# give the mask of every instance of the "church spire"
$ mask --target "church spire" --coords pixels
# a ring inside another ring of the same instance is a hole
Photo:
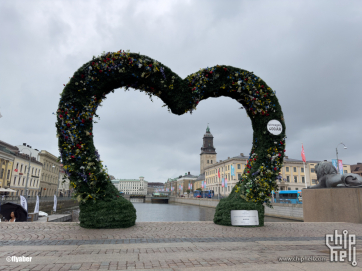
[[[209,124],[208,124],[206,129],[206,133],[210,133],[210,131]]]
[[[213,143],[213,136],[210,131],[209,124],[208,124],[206,129],[206,133],[204,135],[203,140],[203,144],[201,148],[201,154],[205,153],[212,154],[216,154],[216,152]]]

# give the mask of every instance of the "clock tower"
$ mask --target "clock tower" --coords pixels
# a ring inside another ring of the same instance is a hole
[[[200,161],[200,174],[204,174],[205,172],[205,167],[209,166],[216,163],[216,156],[217,154],[214,147],[213,142],[213,135],[211,134],[209,126],[207,126],[206,132],[204,135],[203,140],[203,144],[201,148]]]

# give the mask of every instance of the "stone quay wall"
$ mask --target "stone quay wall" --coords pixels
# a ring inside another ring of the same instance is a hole
[[[265,215],[273,217],[283,218],[297,220],[304,221],[303,212],[303,205],[301,204],[289,204],[273,203],[273,208],[265,207]]]
[[[296,220],[303,221],[303,208],[302,204],[289,204],[273,203],[273,209],[265,206],[265,215],[273,217],[283,218]],[[200,198],[188,198],[174,197],[170,197],[169,203],[174,203],[186,204],[205,207],[217,208],[216,207],[220,201],[216,199]]]

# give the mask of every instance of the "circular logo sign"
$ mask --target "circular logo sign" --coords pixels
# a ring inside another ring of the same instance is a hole
[[[282,125],[278,120],[270,120],[267,125],[267,129],[270,133],[274,135],[278,135],[281,134],[282,130],[283,130]]]

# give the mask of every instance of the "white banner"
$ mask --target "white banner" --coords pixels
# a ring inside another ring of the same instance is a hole
[[[57,202],[57,198],[55,194],[54,197],[54,202],[53,211],[56,212]]]
[[[39,198],[37,194],[36,206],[35,204],[34,214],[35,213],[39,213]]]
[[[25,197],[20,195],[20,204],[27,212],[27,202]]]

